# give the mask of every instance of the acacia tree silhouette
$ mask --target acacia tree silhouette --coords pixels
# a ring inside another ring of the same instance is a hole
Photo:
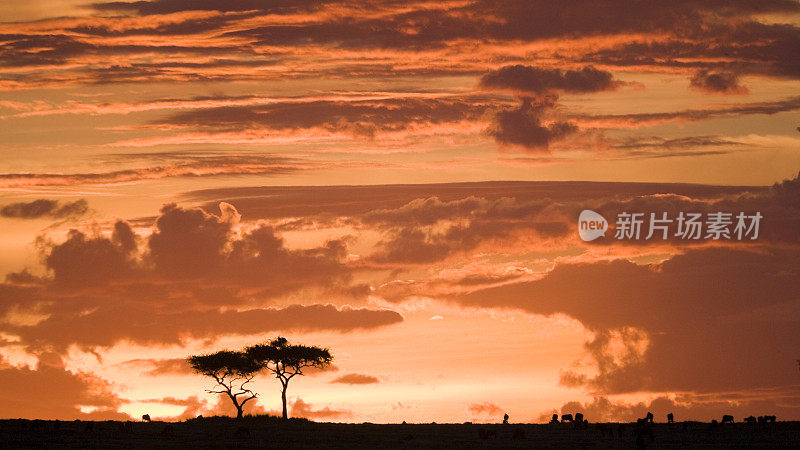
[[[224,394],[228,396],[237,410],[237,420],[242,418],[244,405],[249,401],[257,397],[256,393],[245,386],[252,380],[261,367],[247,352],[223,350],[215,353],[191,356],[187,359],[192,368],[196,372],[214,379],[219,388],[205,390],[209,393]]]
[[[309,367],[324,368],[330,365],[333,359],[328,349],[314,346],[296,345],[290,345],[287,339],[283,337],[277,337],[266,344],[259,344],[249,347],[245,351],[258,365],[272,373],[281,383],[282,415],[283,419],[288,419],[286,393],[290,380],[297,375],[303,375],[303,369]]]

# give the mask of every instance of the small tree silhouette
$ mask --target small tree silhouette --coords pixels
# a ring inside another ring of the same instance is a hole
[[[237,419],[242,418],[244,405],[249,401],[257,397],[256,393],[245,386],[252,380],[261,367],[249,354],[243,351],[235,351],[223,350],[215,353],[190,356],[187,360],[195,372],[213,378],[219,387],[205,391],[209,393],[224,394],[228,396],[237,410]]]
[[[247,354],[262,367],[265,368],[281,381],[282,419],[288,419],[286,394],[289,382],[295,375],[303,375],[302,370],[307,367],[322,368],[329,366],[333,359],[328,349],[314,346],[296,345],[290,345],[287,339],[283,337],[277,337],[268,343],[251,346],[246,349]]]

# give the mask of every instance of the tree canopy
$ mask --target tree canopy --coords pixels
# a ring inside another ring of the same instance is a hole
[[[266,343],[250,346],[245,351],[256,363],[273,374],[281,383],[282,415],[284,419],[288,418],[286,394],[290,380],[297,375],[303,375],[303,369],[309,367],[324,368],[330,365],[333,359],[329,349],[314,346],[298,345],[291,345],[286,338],[280,336]]]
[[[255,375],[262,367],[246,351],[237,351],[223,350],[214,353],[190,356],[187,360],[194,371],[214,379],[217,384],[217,388],[205,390],[210,393],[227,395],[230,399],[237,411],[237,418],[242,418],[244,405],[258,395],[245,385],[251,382]]]
[[[237,417],[242,418],[244,405],[258,395],[246,386],[250,383],[258,372],[265,369],[274,375],[281,383],[282,415],[284,419],[288,418],[286,393],[290,379],[298,375],[303,375],[303,369],[311,367],[321,369],[330,365],[333,359],[329,349],[320,347],[290,344],[286,338],[280,336],[268,342],[251,346],[241,351],[224,350],[209,354],[191,356],[187,358],[190,365],[195,372],[209,377],[215,380],[218,386],[205,392],[227,395],[237,410]]]

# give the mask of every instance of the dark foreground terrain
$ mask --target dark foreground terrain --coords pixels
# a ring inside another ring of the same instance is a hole
[[[718,425],[694,422],[651,425],[649,429],[637,429],[635,424],[591,424],[585,429],[577,429],[570,424],[367,424],[344,424],[318,423],[295,419],[285,422],[271,417],[255,416],[238,421],[226,417],[200,418],[178,423],[156,422],[77,422],[30,420],[0,420],[0,448],[256,448],[574,448],[633,448],[643,445],[647,448],[749,448],[800,447],[800,422],[780,422],[768,424],[747,424],[741,423]]]

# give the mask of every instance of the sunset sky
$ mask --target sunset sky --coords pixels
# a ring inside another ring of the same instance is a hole
[[[769,414],[800,421],[800,2],[795,0],[551,1],[528,0],[374,1],[153,0],[98,2],[87,0],[0,1],[0,281],[0,418],[125,419],[146,414],[167,420],[234,412],[228,403],[204,392],[212,386],[184,363],[187,355],[255,344],[282,334],[295,343],[327,346],[335,356],[334,367],[296,379],[289,387],[290,415],[323,421],[426,422],[499,421],[507,411],[513,422],[546,421],[553,412],[584,412],[590,421],[629,420],[650,411],[682,420]],[[599,212],[613,224],[619,212],[762,214],[759,239],[619,240],[612,233],[589,243],[578,238],[578,214],[587,208]],[[279,411],[279,383],[264,373],[254,381],[260,396],[250,413]]]

